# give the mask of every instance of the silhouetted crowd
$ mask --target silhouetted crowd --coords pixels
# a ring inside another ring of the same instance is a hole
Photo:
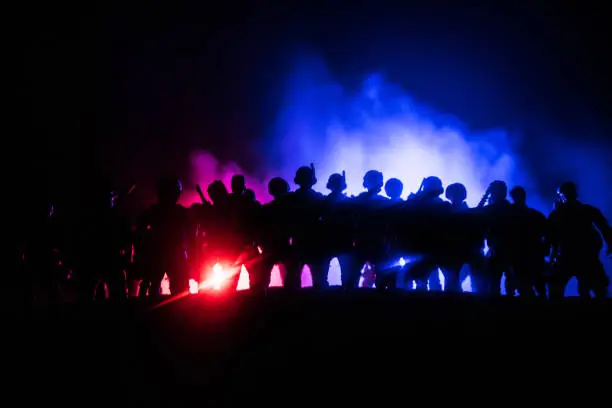
[[[509,191],[504,181],[492,181],[476,208],[468,208],[466,187],[457,183],[445,187],[438,177],[425,177],[418,191],[403,200],[403,182],[394,178],[384,181],[382,172],[370,170],[363,177],[364,192],[352,198],[346,195],[345,174],[331,174],[326,186],[330,193],[326,196],[312,190],[317,181],[313,165],[298,168],[294,179],[297,189],[292,192],[288,181],[274,177],[267,186],[273,201],[262,205],[247,187],[243,175],[234,175],[229,191],[222,181],[215,181],[207,187],[209,202],[200,187],[196,186],[202,202],[187,208],[177,204],[182,192],[181,181],[171,177],[160,178],[157,183],[157,202],[132,221],[122,213],[122,203],[134,188],[120,195],[105,183],[97,183],[86,210],[75,216],[59,216],[52,206],[32,219],[20,251],[20,272],[31,299],[38,301],[62,301],[69,297],[65,288],[73,288],[73,298],[87,302],[95,298],[124,299],[129,295],[156,296],[161,294],[162,281],[167,274],[172,295],[188,293],[194,280],[201,289],[215,279],[215,265],[223,265],[228,274],[222,282],[227,291],[237,287],[241,265],[248,269],[250,291],[265,293],[268,289],[274,265],[282,265],[283,287],[287,290],[300,290],[302,267],[309,265],[314,290],[325,290],[330,260],[337,258],[340,266],[342,288],[373,287],[381,291],[397,289],[424,291],[442,291],[439,270],[444,278],[444,291],[460,292],[463,272],[468,270],[474,293],[500,296],[503,275],[506,295],[560,299],[570,279],[577,278],[580,297],[606,298],[609,281],[599,257],[605,240],[610,255],[612,229],[598,208],[578,202],[577,186],[571,182],[563,183],[557,191],[553,211],[547,216],[528,206],[525,188],[518,186]],[[135,282],[136,290],[128,291],[128,282]]]

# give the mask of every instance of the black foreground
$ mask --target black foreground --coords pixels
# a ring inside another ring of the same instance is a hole
[[[455,404],[480,402],[494,407],[512,397],[529,404],[540,398],[543,403],[570,403],[569,398],[584,389],[586,393],[575,403],[586,403],[585,397],[596,398],[599,405],[610,398],[605,386],[609,383],[612,318],[611,301],[587,302],[575,298],[556,303],[516,298],[493,299],[462,295],[359,292],[346,293],[341,291],[287,293],[277,289],[264,297],[244,293],[188,296],[159,306],[151,301],[131,301],[121,304],[63,305],[35,311],[25,319],[19,320],[14,352],[5,350],[9,370],[23,402],[131,405],[214,406],[260,405],[276,402],[286,406],[304,406],[317,401],[319,406],[437,404],[447,401]]]

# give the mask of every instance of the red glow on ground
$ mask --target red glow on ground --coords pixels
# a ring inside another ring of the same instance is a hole
[[[190,279],[189,284],[189,294],[196,294],[202,290],[221,290],[231,277],[231,273],[227,268],[223,268],[220,264],[215,264],[212,272],[212,276],[209,280],[200,282]],[[340,285],[340,268],[337,260],[333,259],[330,265],[328,277],[329,286],[335,286]],[[282,266],[276,265],[272,268],[271,279],[269,287],[283,287],[283,274],[281,271]],[[250,288],[248,271],[243,264],[240,269],[240,274],[236,290],[247,290]],[[301,275],[301,287],[312,287],[312,278],[310,270],[308,266],[304,266]],[[170,282],[166,273],[161,284],[161,293],[164,295],[170,295]]]

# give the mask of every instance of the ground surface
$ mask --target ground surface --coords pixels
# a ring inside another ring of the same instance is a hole
[[[596,395],[609,379],[610,360],[612,303],[586,303],[573,298],[558,304],[548,302],[424,294],[382,294],[371,291],[314,293],[307,291],[289,294],[277,289],[264,298],[245,292],[228,295],[201,295],[185,297],[158,307],[152,301],[82,306],[67,305],[39,310],[20,322],[13,348],[5,357],[6,367],[16,385],[30,385],[20,398],[35,401],[70,401],[89,406],[92,398],[121,405],[167,404],[173,405],[226,406],[278,402],[284,405],[301,405],[313,399],[323,401],[323,406],[354,404],[397,405],[402,401],[436,402],[468,400],[494,406],[514,396],[525,403],[539,397],[550,403],[588,385],[589,395]]]

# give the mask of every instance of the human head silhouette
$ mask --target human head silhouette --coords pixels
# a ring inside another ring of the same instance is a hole
[[[301,188],[306,189],[312,188],[317,182],[317,179],[315,175],[314,168],[306,166],[301,166],[296,172],[294,180],[295,184],[299,185]]]
[[[221,180],[215,180],[208,186],[207,191],[210,198],[213,204],[220,204],[224,202],[227,198],[229,194],[225,185]]]
[[[370,170],[365,173],[363,180],[363,187],[369,191],[367,192],[375,193],[379,193],[382,189],[384,184],[384,180],[383,173],[377,170]]]
[[[526,205],[526,201],[527,197],[526,194],[526,190],[521,186],[516,186],[510,190],[510,196],[514,204],[522,206]]]
[[[461,204],[466,200],[467,196],[467,192],[466,188],[463,184],[459,183],[454,183],[447,186],[446,191],[446,197],[452,204],[457,205]]]
[[[330,174],[326,187],[331,191],[335,193],[340,193],[345,190],[346,190],[347,186],[344,178],[341,174],[335,173],[331,175]]]
[[[399,199],[403,192],[403,184],[400,179],[395,178],[391,178],[386,181],[384,186],[385,192],[388,197],[392,199]]]
[[[270,195],[276,199],[283,195],[289,193],[290,189],[289,185],[286,180],[280,177],[274,177],[269,181],[268,186],[268,191]]]
[[[568,202],[572,202],[577,200],[578,196],[578,189],[576,183],[568,181],[563,183],[558,189],[558,193],[562,198],[563,201]]]
[[[490,202],[493,203],[501,202],[505,200],[507,196],[508,192],[507,185],[504,181],[497,180],[492,182],[489,186],[488,191],[490,195]]]
[[[231,192],[234,194],[242,194],[245,192],[246,188],[246,183],[244,175],[240,174],[236,174],[232,176],[231,183]]]

